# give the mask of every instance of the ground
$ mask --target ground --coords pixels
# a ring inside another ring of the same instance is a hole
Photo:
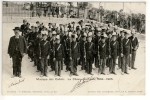
[[[2,90],[3,94],[12,94],[10,95],[21,94],[28,95],[33,94],[42,95],[40,94],[49,95],[113,95],[111,94],[118,95],[130,95],[145,94],[145,35],[138,35],[139,40],[140,44],[137,54],[135,65],[137,69],[138,70],[129,70],[129,75],[121,75],[121,70],[117,70],[117,65],[116,67],[116,71],[117,75],[98,75],[97,73],[98,69],[93,70],[93,76],[85,74],[84,71],[80,71],[81,67],[82,66],[78,66],[78,72],[79,76],[75,76],[69,77],[69,72],[65,72],[65,67],[64,65],[64,69],[61,74],[63,76],[59,77],[54,77],[54,72],[48,72],[48,77],[42,77],[44,78],[39,77],[40,73],[36,72],[36,67],[33,67],[33,62],[30,62],[30,58],[29,60],[26,54],[24,58],[23,57],[22,66],[22,78],[11,78],[12,74],[12,62],[7,53],[8,45],[10,37],[14,35],[13,31],[12,30],[15,26],[19,26],[22,24],[20,23],[13,23],[3,23],[2,26],[3,31],[2,36],[3,34],[2,41],[3,45],[2,46],[2,56],[3,60],[2,73]],[[83,82],[76,79],[81,79],[83,78],[93,78],[97,80]],[[78,89],[77,87],[73,92],[70,92],[77,82],[81,83],[83,84],[77,84],[80,85]],[[17,20],[21,20],[20,19],[16,19],[16,22],[18,21]],[[107,68],[106,73],[109,72]]]

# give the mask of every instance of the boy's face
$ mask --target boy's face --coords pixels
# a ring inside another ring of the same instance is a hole
[[[86,37],[83,37],[83,41],[86,41]]]
[[[124,37],[124,32],[121,32],[121,36]]]
[[[88,42],[91,42],[93,40],[91,39],[93,38],[89,37],[87,38]]]
[[[37,28],[36,27],[35,32],[38,32],[40,30]]]
[[[116,40],[116,36],[113,36],[112,39],[114,42]]]
[[[72,39],[75,43],[76,39],[76,38],[72,38]]]
[[[129,35],[127,34],[126,33],[125,38],[128,39]]]
[[[43,40],[46,40],[47,39],[47,35],[44,35],[43,38]]]
[[[60,39],[57,39],[56,42],[58,45],[60,43]]]
[[[102,41],[103,44],[105,42],[105,38],[103,38]]]
[[[133,32],[132,35],[134,38],[136,36]]]
[[[52,37],[55,41],[56,38],[56,35],[52,35]]]
[[[100,32],[99,33],[98,31],[97,36],[100,36]]]
[[[35,28],[32,28],[32,32],[35,32]]]
[[[40,34],[38,34],[38,38],[42,38],[42,35]]]
[[[66,37],[68,34],[67,30],[65,33]]]
[[[113,36],[110,34],[107,36],[110,38]]]

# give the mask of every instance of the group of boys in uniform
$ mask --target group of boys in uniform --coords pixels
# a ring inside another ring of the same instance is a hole
[[[48,23],[48,27],[44,26],[44,24],[37,21],[35,25],[30,28],[30,24],[25,20],[23,20],[23,25],[21,25],[20,30],[22,32],[22,36],[25,37],[28,47],[28,55],[30,59],[31,57],[31,61],[34,61],[34,65],[37,66],[37,72],[40,72],[41,77],[49,75],[48,74],[48,66],[50,66],[50,71],[55,71],[55,75],[57,76],[61,76],[61,71],[66,70],[65,72],[69,71],[71,76],[73,75],[78,76],[78,65],[81,65],[81,70],[86,73],[89,74],[93,75],[92,71],[95,69],[98,69],[97,73],[105,75],[106,73],[105,71],[108,66],[109,69],[109,74],[113,74],[116,75],[116,66],[118,63],[118,68],[121,69],[121,74],[129,74],[128,70],[132,69],[136,69],[134,65],[136,56],[136,52],[139,46],[138,40],[136,36],[136,33],[134,29],[130,30],[127,30],[121,29],[116,26],[112,26],[111,23],[107,24],[99,24],[91,22],[84,23],[81,19],[78,23],[72,22],[68,24],[64,24]],[[66,68],[67,69],[63,69],[65,64]]]

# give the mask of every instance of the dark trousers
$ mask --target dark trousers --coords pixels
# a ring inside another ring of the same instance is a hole
[[[98,73],[104,73],[105,69],[106,61],[106,59],[100,59],[100,64],[99,68]]]
[[[40,60],[38,56],[35,56],[35,63],[37,67],[37,70],[40,71],[41,69],[41,58]]]
[[[86,68],[86,63],[85,58],[81,57],[80,59],[81,63],[81,70],[85,70]],[[92,63],[92,62],[91,61],[91,63]]]
[[[124,57],[121,57],[121,55],[119,55],[118,62],[118,67],[122,69],[123,67],[124,69]]]
[[[95,67],[98,68],[99,68],[99,58],[97,53],[95,56]]]
[[[21,67],[22,57],[19,51],[15,53],[12,58],[13,64],[13,75],[16,76],[20,76],[21,74]]]
[[[134,50],[132,50],[131,63],[131,67],[134,68],[134,66],[136,55],[136,51]]]
[[[77,70],[77,58],[73,58],[71,62],[71,73],[76,74]]]
[[[87,65],[86,69],[86,72],[89,74],[93,73],[92,72],[92,60],[91,59],[87,59],[86,62],[86,67]]]
[[[106,61],[106,66],[110,68],[111,64],[111,58],[108,58]]]
[[[61,62],[61,70],[63,70],[63,64],[64,64],[62,59]]]
[[[116,60],[118,60],[116,58],[112,57],[111,60],[111,65],[109,69],[110,74],[111,73],[115,73]]]
[[[128,55],[124,55],[124,62],[125,66],[124,64],[125,68],[124,72],[128,72],[128,68],[127,70],[128,66],[131,66],[129,65],[130,63],[130,56]]]
[[[60,76],[61,74],[62,62],[61,60],[56,60],[55,63],[55,75],[56,75]]]
[[[55,66],[54,68],[55,64],[53,60],[53,57],[51,55],[50,60],[50,65],[52,70],[55,70]]]
[[[34,56],[33,53],[34,53],[32,49],[29,49],[28,51],[28,55],[31,59],[33,61],[34,60]]]
[[[48,64],[47,63],[48,61],[46,57],[42,58],[41,59],[41,74],[45,76],[47,75]]]
[[[118,59],[118,67],[122,69],[121,70],[122,72],[126,72],[125,61],[125,57],[121,57],[121,54]]]
[[[64,62],[66,66],[66,70],[69,71],[70,69],[70,59],[68,55],[67,54],[64,60]]]

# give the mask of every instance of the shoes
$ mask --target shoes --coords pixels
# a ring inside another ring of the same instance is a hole
[[[132,69],[136,70],[138,68],[132,67]]]
[[[21,74],[20,76],[19,74],[19,78],[22,78]]]
[[[68,72],[68,70],[64,71],[67,72]]]
[[[61,75],[57,75],[60,77],[61,77]]]
[[[127,72],[125,72],[125,74],[130,74]]]
[[[93,75],[91,72],[90,75]]]
[[[45,75],[43,76],[47,77],[49,76]]]
[[[100,73],[104,75],[106,74],[104,73]]]
[[[48,71],[51,72],[55,70],[53,70]]]
[[[75,73],[72,75],[78,76],[80,76],[76,73]]]
[[[117,75],[115,72],[112,72],[112,74]]]
[[[38,69],[36,72],[40,72]]]

